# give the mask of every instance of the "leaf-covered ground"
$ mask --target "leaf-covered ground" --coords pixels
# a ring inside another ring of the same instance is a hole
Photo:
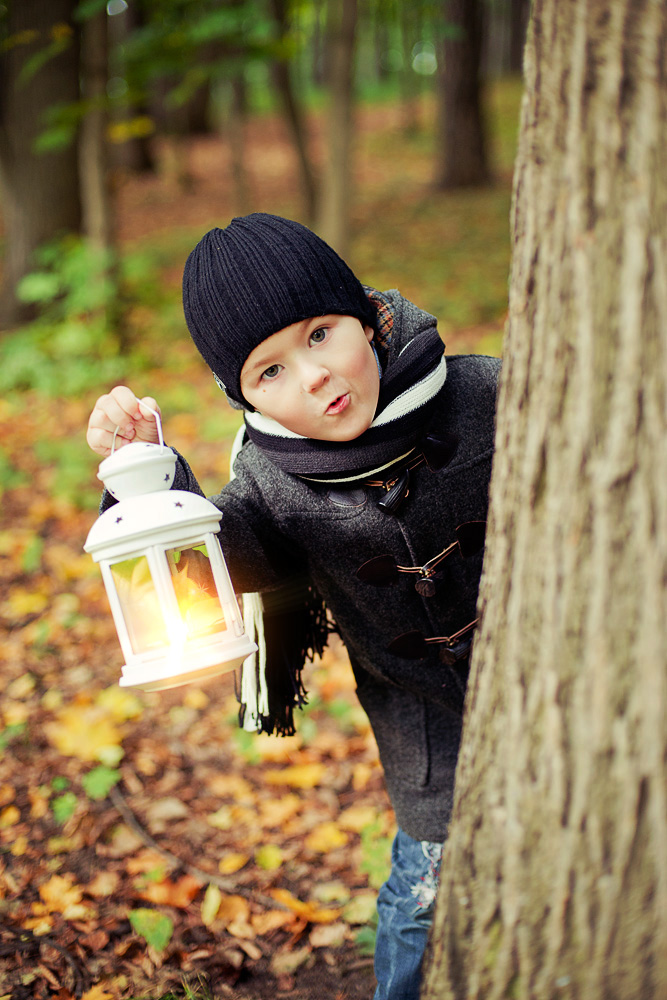
[[[124,1000],[128,998],[371,998],[373,991],[372,954],[374,898],[387,869],[394,826],[371,732],[355,697],[352,676],[343,649],[335,644],[308,671],[309,704],[299,719],[297,736],[278,740],[239,731],[232,676],[159,694],[131,693],[117,686],[122,660],[98,570],[81,548],[96,514],[96,462],[84,443],[85,424],[100,386],[74,399],[26,391],[0,401],[0,748],[0,1000]],[[363,279],[380,287],[400,284],[401,290],[438,314],[449,350],[498,350],[503,321],[511,138],[498,128],[498,184],[487,191],[443,196],[430,193],[431,150],[421,131],[401,137],[397,113],[389,108],[361,112],[352,259]],[[123,247],[148,239],[175,248],[161,279],[175,289],[185,253],[197,235],[234,214],[226,147],[218,139],[204,138],[187,147],[189,183],[183,188],[167,167],[158,175],[124,180],[119,191],[119,234]],[[225,409],[211,380],[184,337],[169,341],[168,355],[143,375],[137,392],[154,394],[162,403],[166,439],[187,454],[205,487],[213,489],[227,478],[229,439],[239,418]],[[298,216],[293,156],[278,123],[266,121],[249,126],[247,156],[253,208]],[[133,315],[134,327],[160,342],[159,318],[144,307]]]

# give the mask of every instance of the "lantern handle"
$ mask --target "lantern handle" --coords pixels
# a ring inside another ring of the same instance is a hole
[[[155,417],[158,436],[161,451],[164,451],[164,442],[161,421],[159,413],[143,402],[137,400],[140,406],[144,407],[146,409]],[[110,455],[114,454],[116,437],[120,428],[119,424],[115,429],[113,437]]]

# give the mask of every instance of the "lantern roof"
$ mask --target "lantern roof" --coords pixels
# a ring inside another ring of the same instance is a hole
[[[84,546],[85,551],[90,552],[95,560],[117,558],[137,553],[147,546],[161,544],[165,547],[190,544],[194,536],[201,536],[208,532],[217,532],[222,514],[210,501],[196,494],[178,490],[165,490],[122,500],[105,511],[92,526]]]

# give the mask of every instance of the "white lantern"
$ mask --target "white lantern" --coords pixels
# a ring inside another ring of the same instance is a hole
[[[135,442],[115,451],[101,463],[98,475],[118,503],[106,510],[91,528],[84,548],[99,563],[120,642],[126,661],[119,684],[150,690],[165,689],[234,670],[257,648],[244,631],[243,622],[217,537],[221,513],[211,502],[193,493],[171,489],[177,455],[164,445],[159,418],[155,413],[160,444]]]

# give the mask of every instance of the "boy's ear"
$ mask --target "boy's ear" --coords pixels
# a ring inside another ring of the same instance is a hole
[[[365,325],[364,330],[365,336],[369,343],[372,342],[375,332],[371,326]]]

